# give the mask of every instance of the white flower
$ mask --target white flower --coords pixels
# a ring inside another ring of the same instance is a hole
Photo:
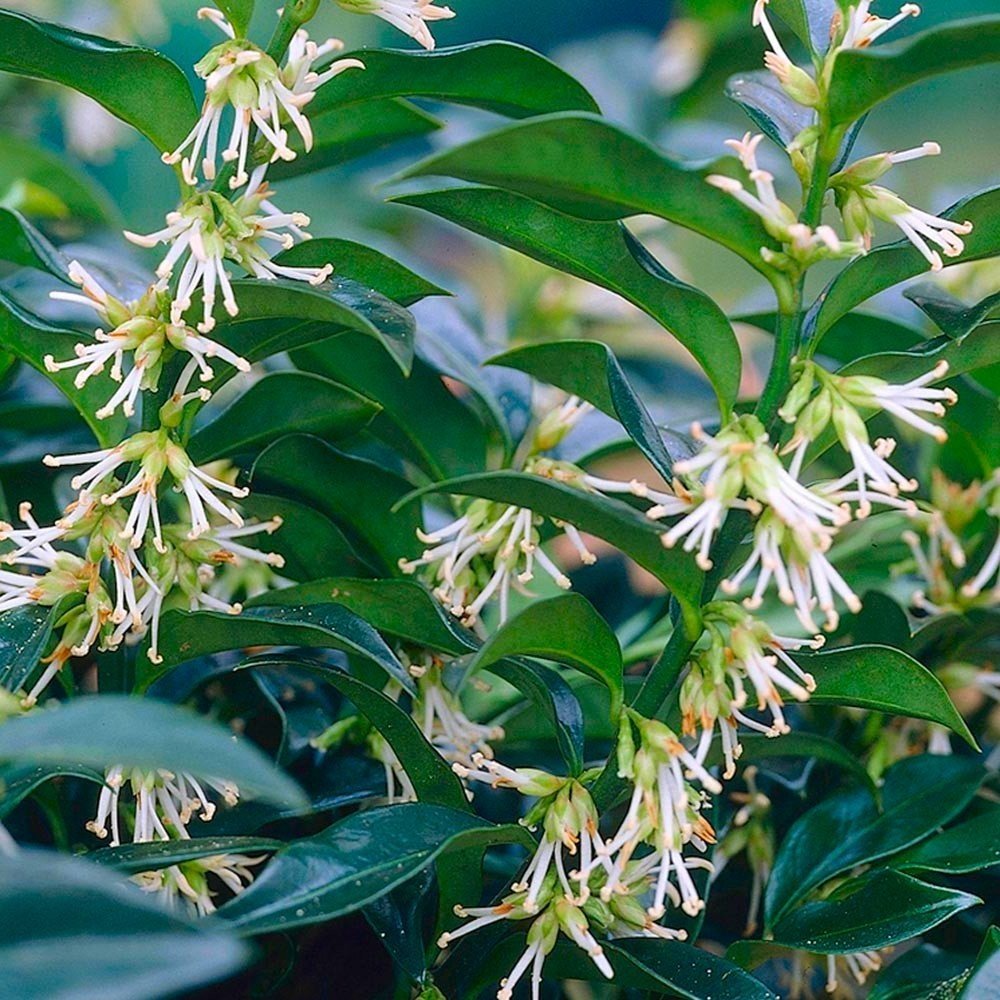
[[[965,248],[960,236],[969,234],[974,227],[970,221],[958,222],[942,218],[909,205],[888,189],[877,185],[868,185],[865,203],[872,215],[896,225],[925,258],[935,272],[941,270],[943,265],[940,253],[930,247],[929,242],[935,244],[949,258],[959,257]]]
[[[209,916],[217,909],[213,898],[218,894],[211,886],[209,878],[220,881],[235,897],[254,880],[252,867],[264,861],[264,855],[254,857],[238,854],[224,854],[182,862],[163,869],[139,873],[130,877],[143,891],[159,895],[171,909],[184,909],[196,916]]]
[[[762,29],[772,50],[765,54],[765,65],[775,76],[784,90],[797,102],[808,107],[815,107],[820,103],[821,97],[818,86],[811,76],[792,62],[782,47],[778,38],[766,15],[766,10],[769,0],[756,0],[752,18],[752,25]]]
[[[271,159],[294,160],[297,154],[289,145],[282,118],[288,118],[299,133],[307,152],[313,147],[312,129],[301,109],[312,99],[317,88],[344,70],[365,67],[356,59],[338,60],[319,70],[314,68],[317,61],[343,48],[342,42],[331,38],[321,45],[312,42],[302,28],[292,38],[285,67],[280,69],[271,57],[248,41],[235,39],[233,29],[219,11],[202,7],[197,16],[213,21],[230,39],[211,49],[194,69],[205,81],[206,93],[201,116],[189,134],[177,149],[163,155],[164,163],[180,163],[185,181],[192,186],[197,184],[196,167],[200,156],[202,172],[211,181],[216,177],[221,123],[227,107],[233,107],[233,125],[221,157],[224,162],[236,162],[236,172],[229,182],[232,190],[240,187],[250,179],[247,170],[254,126],[272,149]]]
[[[856,5],[849,7],[843,34],[838,44],[838,49],[859,48],[867,47],[906,18],[919,16],[922,9],[915,3],[905,3],[895,16],[887,19],[879,17],[870,13],[872,0],[861,0]]]
[[[360,14],[372,14],[384,20],[406,34],[412,37],[428,50],[435,49],[435,42],[426,22],[451,18],[456,15],[450,8],[436,6],[432,0],[336,0],[344,10]]]

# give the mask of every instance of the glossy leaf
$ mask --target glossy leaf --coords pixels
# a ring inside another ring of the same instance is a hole
[[[648,213],[656,215],[707,236],[743,257],[755,268],[765,270],[759,248],[774,245],[757,217],[729,196],[705,183],[702,172],[673,162],[647,142],[594,115],[557,113],[505,128],[433,156],[406,170],[405,177],[436,175],[490,185],[521,194],[572,216],[607,221]]]
[[[659,579],[671,592],[684,612],[692,632],[696,630],[699,617],[697,603],[700,596],[703,576],[685,552],[665,549],[660,540],[661,528],[622,502],[596,496],[548,479],[511,471],[504,471],[454,479],[419,492],[441,492],[480,497],[530,508],[539,514],[570,522],[583,531],[604,539],[624,552]]]
[[[1000,806],[991,804],[984,807],[971,818],[962,821],[899,855],[891,860],[892,867],[907,871],[922,871],[958,874],[976,871],[1000,864]]]
[[[67,85],[99,102],[113,115],[130,124],[152,141],[161,152],[171,151],[182,142],[194,123],[197,112],[191,90],[183,73],[173,62],[154,50],[134,45],[127,45],[46,22],[12,11],[0,11],[0,70],[20,75]]]
[[[219,0],[218,7],[225,16],[235,31],[236,37],[240,38],[245,37],[253,16],[255,0]]]
[[[813,111],[793,101],[780,86],[773,74],[765,69],[737,74],[729,79],[726,89],[726,95],[740,105],[758,128],[782,149],[788,147],[803,130],[814,123],[815,115]],[[792,0],[796,6],[799,0]]]
[[[476,648],[477,643],[421,584],[409,579],[375,579],[329,578],[271,592],[247,602],[251,607],[257,604],[282,605],[307,605],[332,602],[343,605],[366,620],[380,633],[456,656],[460,656]]]
[[[103,446],[109,446],[118,442],[125,436],[125,419],[120,413],[105,420],[97,420],[96,410],[105,404],[114,390],[114,384],[107,375],[90,378],[82,390],[73,386],[74,370],[50,373],[45,370],[44,357],[50,354],[59,361],[73,357],[75,344],[90,339],[84,335],[54,326],[29,312],[0,290],[0,349],[9,352],[44,374],[61,391],[77,410]]]
[[[237,741],[229,731],[182,708],[153,700],[105,694],[98,697],[83,697],[66,704],[10,719],[0,729],[0,760],[55,766],[106,768],[117,765],[147,769],[159,768],[235,782],[246,797],[259,798],[280,804],[299,804],[304,795],[292,780],[279,771],[256,747],[244,740]]]
[[[306,607],[258,606],[246,609],[239,615],[210,611],[168,611],[162,616],[159,652],[163,662],[153,664],[141,656],[138,671],[138,686],[141,691],[181,662],[225,651],[257,646],[277,646],[296,645],[338,649],[368,660],[408,687],[412,687],[409,676],[379,634],[364,620],[347,609],[336,604],[319,604]]]
[[[66,259],[20,212],[0,207],[0,259],[20,266],[34,268],[45,271],[63,280],[68,280]]]
[[[233,974],[249,960],[251,951],[216,923],[194,924],[165,910],[158,902],[99,866],[50,851],[22,850],[11,856],[0,855],[0,995],[23,1000],[87,999],[128,1000],[174,996]]]
[[[314,112],[389,97],[426,97],[449,103],[478,107],[514,118],[518,118],[560,111],[599,111],[597,105],[580,83],[549,60],[528,48],[505,41],[488,41],[440,49],[430,52],[402,50],[362,50],[354,54],[366,64],[363,73],[346,73],[331,80],[320,88],[310,109]]]
[[[443,757],[431,746],[410,714],[383,691],[372,687],[345,671],[328,664],[320,664],[304,659],[286,660],[276,656],[263,655],[246,660],[236,669],[245,670],[291,665],[300,670],[307,670],[342,693],[388,742],[405,770],[422,802],[449,807],[462,812],[469,812],[469,805],[461,784]]]
[[[989,928],[975,963],[960,995],[958,1000],[997,1000],[1000,980],[1000,928],[994,926]]]
[[[621,650],[614,632],[586,599],[578,594],[566,594],[551,599],[532,603],[505,623],[487,639],[470,664],[470,670],[485,669],[507,657],[531,656],[556,661],[578,669],[606,686],[612,695],[612,715],[616,718],[623,701],[623,670]]]
[[[378,404],[347,387],[325,378],[307,373],[286,371],[272,373],[255,382],[222,413],[210,423],[200,428],[190,440],[188,450],[193,460],[201,464],[260,448],[291,432],[312,433],[328,439],[348,438],[370,423],[381,408]]]
[[[252,488],[282,495],[310,505],[339,525],[364,558],[372,557],[390,572],[396,571],[398,560],[421,551],[415,530],[421,526],[416,506],[393,512],[392,508],[408,492],[409,484],[402,478],[374,463],[342,453],[316,438],[305,435],[291,435],[270,446],[258,457],[251,470]]]
[[[741,363],[739,347],[727,318],[715,302],[702,292],[674,278],[624,226],[573,218],[507,191],[471,187],[457,188],[400,196],[393,200],[430,212],[563,271],[613,291],[647,313],[675,336],[691,353],[714,386],[723,412],[729,412],[738,391]]]
[[[688,440],[670,432],[662,433],[657,427],[642,401],[632,387],[612,351],[601,342],[580,340],[535,344],[515,349],[490,359],[489,364],[518,369],[580,397],[619,421],[654,467],[668,482],[672,477],[673,462],[690,455],[693,450]]]
[[[36,605],[26,605],[0,614],[0,687],[15,692],[19,690],[35,669],[44,653],[51,634],[53,618],[53,609]]]
[[[837,56],[829,88],[829,114],[833,124],[849,124],[893,94],[922,80],[951,71],[997,61],[1000,57],[1000,16],[988,16],[941,24],[910,38],[889,44],[841,52]]]
[[[408,306],[426,297],[449,294],[441,288],[380,251],[351,240],[329,237],[320,237],[300,243],[276,256],[276,262],[291,266],[321,266],[328,262],[335,264],[335,277],[352,281],[362,286],[374,289],[387,298],[403,306]]]
[[[788,831],[777,854],[765,896],[765,912],[768,925],[773,927],[794,905],[827,880],[858,865],[878,860],[918,842],[961,812],[976,793],[983,778],[982,766],[970,759],[925,755],[902,760],[887,771],[882,791],[882,812],[877,811],[867,792],[859,789],[830,797],[806,813]]]
[[[360,336],[348,334],[293,352],[293,360],[301,368],[341,381],[378,403],[382,411],[372,422],[371,433],[407,457],[435,479],[479,470],[485,465],[491,444],[490,435],[481,418],[446,385],[440,373],[418,356],[406,376],[384,354]]]
[[[269,854],[284,847],[284,841],[268,838],[244,836],[207,836],[185,839],[139,843],[124,843],[118,846],[100,849],[87,855],[87,860],[130,874],[163,868],[189,861],[227,853],[253,854]]]
[[[285,931],[301,925],[330,920],[357,910],[416,875],[444,853],[479,845],[514,843],[533,849],[531,837],[519,826],[493,826],[475,816],[444,807],[417,803],[377,809],[352,815],[311,838],[296,842],[277,854],[252,885],[218,912],[243,934]]]
[[[909,287],[904,292],[905,297],[924,312],[941,331],[953,339],[960,339],[966,336],[988,317],[1000,308],[1000,293],[991,294],[976,303],[969,305],[952,295],[944,288],[937,284],[927,283]]]
[[[931,885],[895,871],[877,871],[839,886],[830,898],[808,903],[791,912],[774,926],[774,936],[777,943],[821,954],[845,954],[888,947],[922,934],[960,912],[982,902],[978,897],[956,890]]]
[[[90,767],[62,765],[37,765],[15,764],[0,764],[0,820],[7,816],[26,798],[42,785],[51,779],[68,777],[81,779],[101,785],[104,781],[103,772]]]
[[[938,997],[943,1000],[953,988],[961,985],[969,971],[968,957],[947,951],[925,942],[907,951],[892,962],[888,969],[881,971],[869,994],[870,1000],[918,1000]]]
[[[830,42],[830,32],[832,20],[840,9],[837,0],[770,0],[770,7],[792,30],[800,40],[815,53],[822,54],[828,49]]]
[[[906,653],[888,646],[867,645],[840,648],[825,652],[795,656],[803,670],[814,674],[817,687],[811,698],[811,703],[845,705],[929,720],[949,728],[975,748],[975,741],[940,681],[928,670]]]
[[[405,100],[391,99],[370,101],[342,109],[334,109],[318,114],[310,108],[310,119],[314,140],[312,150],[306,154],[300,138],[290,144],[299,154],[291,161],[279,160],[270,169],[269,174],[277,180],[290,178],[340,165],[401,141],[420,138],[443,127],[442,121]],[[344,74],[345,82],[357,80],[362,74],[351,72]]]
[[[927,261],[907,239],[876,248],[845,267],[818,298],[809,317],[808,326],[817,341],[840,318],[875,295],[901,282],[927,271]],[[984,258],[1000,254],[1000,187],[994,187],[964,199],[942,213],[943,217],[974,223],[973,231],[964,239],[965,251],[958,259],[946,258],[947,263],[957,263]]]

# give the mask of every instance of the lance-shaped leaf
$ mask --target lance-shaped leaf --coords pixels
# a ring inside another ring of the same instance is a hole
[[[514,119],[561,111],[600,111],[593,99],[578,81],[543,56],[523,46],[503,41],[490,41],[440,49],[430,52],[402,50],[362,50],[352,54],[366,64],[362,73],[348,73],[335,77],[320,88],[310,106],[312,112],[389,97],[425,97],[449,103],[479,107]]]
[[[981,899],[967,893],[928,884],[899,872],[882,870],[845,883],[826,899],[807,903],[780,920],[773,930],[776,943],[821,954],[843,954],[886,948],[917,936],[964,910],[982,903]]]
[[[737,253],[759,270],[769,272],[760,255],[761,247],[776,247],[758,218],[736,200],[704,182],[704,172],[674,162],[649,143],[596,116],[584,114],[553,114],[508,127],[433,156],[406,170],[403,177],[437,175],[486,184],[518,193],[574,216],[605,221],[649,213],[698,232]]]
[[[0,760],[57,766],[105,768],[117,765],[148,770],[163,769],[234,782],[247,797],[264,799],[282,805],[304,803],[303,791],[247,740],[237,741],[228,730],[185,709],[149,699],[112,695],[77,698],[70,703],[8,720],[0,729]]]
[[[290,161],[280,160],[271,166],[268,174],[278,180],[310,173],[345,163],[404,140],[419,138],[437,130],[445,123],[404,99],[374,100],[342,109],[332,109],[317,115],[310,104],[310,123],[313,135],[313,148],[307,153],[300,138],[290,144],[298,155]],[[361,74],[345,74],[351,80],[357,80]]]
[[[296,432],[316,434],[328,440],[352,436],[372,421],[381,408],[378,404],[347,387],[323,377],[302,372],[273,372],[256,382],[213,421],[197,431],[189,442],[188,451],[194,461],[204,463],[260,448],[289,433]]]
[[[417,802],[354,814],[311,838],[295,842],[276,855],[252,885],[218,912],[244,935],[287,930],[298,926],[329,920],[356,911],[416,875],[443,854],[471,847],[514,842],[532,850],[535,842],[523,828],[515,825],[494,826],[469,813]]]
[[[411,690],[412,680],[379,634],[359,616],[339,605],[325,604],[300,607],[256,606],[236,615],[211,611],[168,611],[162,616],[159,648],[160,662],[152,663],[144,656],[140,656],[137,668],[137,687],[143,690],[179,663],[220,652],[258,646],[280,646],[295,645],[337,649],[366,659]]]
[[[87,855],[88,860],[129,874],[158,869],[185,862],[227,853],[254,854],[269,854],[285,846],[283,841],[270,838],[246,836],[210,836],[140,843],[125,843],[115,847],[104,848]]]
[[[621,649],[613,630],[585,598],[576,594],[567,594],[531,604],[505,623],[487,639],[470,664],[470,670],[485,669],[507,657],[531,656],[563,663],[579,670],[606,686],[611,693],[612,716],[616,716],[623,702],[623,670]]]
[[[807,320],[807,327],[818,341],[839,318],[875,295],[901,282],[927,271],[927,261],[909,241],[904,239],[878,248],[852,262],[833,280],[816,301]],[[1000,254],[1000,187],[994,187],[964,199],[944,212],[943,217],[959,221],[971,221],[974,227],[971,233],[964,238],[965,252],[958,258],[945,258],[946,265],[980,259]]]
[[[61,253],[19,212],[5,208],[0,208],[0,260],[22,266],[43,270],[64,281],[68,281],[67,262]]]
[[[557,341],[518,348],[490,359],[488,363],[520,370],[580,397],[619,421],[657,471],[668,481],[672,478],[673,462],[692,455],[693,449],[689,440],[672,432],[661,433],[639,396],[632,387],[613,352],[604,344],[594,341]]]
[[[409,500],[430,492],[475,496],[528,508],[541,515],[569,522],[584,531],[606,540],[652,573],[670,590],[684,613],[689,634],[699,632],[699,604],[703,575],[686,552],[665,549],[660,538],[664,530],[622,502],[599,496],[541,477],[508,470],[458,478],[431,486],[410,495]]]
[[[182,71],[171,61],[155,50],[121,43],[70,29],[10,11],[0,11],[0,70],[28,77],[64,84],[94,99],[114,115],[134,127],[152,141],[161,152],[171,151],[181,143],[194,123],[197,111],[189,85]]]
[[[171,912],[119,876],[90,863],[49,850],[28,849],[0,857],[0,995],[25,1000],[102,997],[106,1000],[129,1000],[175,996],[233,974],[250,959],[250,950],[218,924],[195,924]]]
[[[252,607],[257,604],[282,605],[289,604],[298,606],[332,602],[343,605],[366,620],[381,633],[459,657],[477,648],[478,643],[432,596],[425,587],[411,579],[362,579],[341,577],[324,579],[263,594],[247,603]]]
[[[70,777],[92,782],[100,785],[104,783],[104,772],[89,767],[64,765],[37,765],[12,763],[0,765],[0,822],[9,814],[28,796],[43,784],[54,778]]]
[[[623,225],[572,218],[519,195],[499,190],[475,187],[450,189],[399,196],[395,200],[430,212],[556,268],[615,292],[641,309],[666,328],[692,354],[716,390],[723,414],[731,408],[738,390],[741,367],[740,351],[728,319],[710,297],[673,277]]]
[[[930,282],[909,287],[903,293],[906,298],[923,311],[942,332],[953,339],[962,339],[992,314],[1000,310],[1000,293],[991,294],[971,305],[966,304],[938,284]]]
[[[815,112],[792,100],[781,87],[774,75],[765,70],[737,74],[730,78],[726,87],[726,96],[740,105],[758,128],[780,147],[784,149],[805,129],[815,122]]]
[[[16,692],[33,672],[45,650],[51,634],[53,618],[53,608],[28,605],[0,614],[0,688]]]
[[[893,94],[922,80],[954,70],[1000,61],[1000,15],[943,23],[911,38],[886,45],[844,51],[837,55],[829,90],[829,113],[833,125],[851,123]]]
[[[861,645],[812,654],[796,654],[795,659],[802,669],[813,674],[817,686],[811,697],[812,703],[846,705],[931,721],[947,727],[976,749],[976,742],[944,687],[934,674],[906,653],[892,647],[880,645]]]
[[[882,812],[878,811],[867,791],[859,790],[833,795],[806,813],[788,831],[778,853],[765,896],[765,910],[768,926],[772,927],[794,906],[822,883],[858,865],[877,860],[915,844],[959,814],[976,794],[985,772],[976,761],[962,758],[925,755],[901,761],[888,770],[882,790]]]
[[[992,925],[987,932],[969,976],[959,996],[959,1000],[996,1000],[996,985],[1000,976],[1000,928]]]
[[[1000,827],[1000,805],[985,805],[971,818],[966,819],[891,859],[891,867],[906,871],[921,871],[957,874],[976,871],[1000,864],[1000,838],[996,835]]]
[[[45,368],[45,357],[51,354],[56,361],[73,358],[76,343],[90,341],[90,336],[57,327],[31,313],[0,290],[0,348],[19,358],[45,374],[76,408],[103,447],[120,442],[125,435],[126,420],[120,412],[104,420],[97,420],[96,411],[103,406],[114,392],[116,386],[106,374],[90,378],[81,390],[73,385],[77,369],[49,372]]]
[[[291,266],[322,266],[328,262],[334,264],[336,278],[351,280],[361,286],[374,289],[387,298],[403,306],[408,306],[428,296],[448,295],[446,291],[378,250],[350,240],[330,237],[319,237],[298,244],[274,257],[279,264]]]
[[[447,762],[425,737],[411,715],[392,698],[345,671],[328,664],[321,664],[302,658],[292,659],[263,655],[243,661],[236,670],[251,670],[269,667],[291,666],[312,672],[317,679],[329,684],[342,693],[387,741],[403,767],[421,801],[465,812],[471,809],[461,784]]]
[[[393,573],[400,558],[411,557],[422,549],[415,533],[421,525],[418,508],[414,507],[393,511],[393,507],[408,493],[410,483],[375,463],[342,453],[314,437],[296,434],[283,438],[265,450],[254,463],[250,474],[253,487],[310,505],[339,525],[362,557]]]

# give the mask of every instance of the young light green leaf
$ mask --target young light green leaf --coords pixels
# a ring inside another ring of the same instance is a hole
[[[476,654],[469,667],[470,671],[487,668],[505,658],[527,656],[556,661],[578,669],[606,686],[612,695],[612,716],[616,717],[623,702],[623,671],[621,650],[615,634],[586,598],[576,594],[567,594],[546,600],[532,603],[505,623],[489,637]]]
[[[788,831],[778,852],[765,896],[765,916],[771,928],[795,905],[825,881],[856,866],[878,860],[915,844],[959,814],[975,795],[983,778],[983,769],[975,760],[931,755],[903,759],[887,771],[882,791],[883,810],[879,813],[867,791],[861,789],[832,796],[803,815]]]
[[[100,849],[87,855],[87,860],[130,874],[163,868],[189,861],[227,853],[252,854],[269,854],[284,847],[284,841],[254,836],[211,836],[139,843],[125,843],[118,846]]]
[[[389,97],[424,97],[455,104],[474,106],[513,118],[519,118],[561,111],[599,112],[599,108],[581,84],[546,58],[525,47],[505,41],[488,41],[440,49],[433,52],[367,49],[355,53],[365,64],[365,71],[335,77],[320,88],[310,109],[315,112]]]
[[[526,196],[565,213],[587,219],[609,221],[649,213],[701,233],[743,257],[756,269],[770,273],[759,254],[762,246],[776,246],[758,218],[732,198],[705,182],[703,172],[671,161],[649,143],[596,116],[584,114],[558,114],[544,116],[491,133],[458,147],[432,156],[405,171],[404,177],[435,175],[491,185]]]
[[[304,803],[304,793],[250,742],[236,739],[230,731],[183,708],[149,699],[105,694],[98,697],[80,697],[69,703],[8,720],[0,729],[0,760],[58,766],[105,768],[117,765],[127,768],[164,769],[237,783],[244,795],[284,805]]]
[[[826,652],[797,656],[796,660],[804,670],[813,674],[817,687],[811,698],[811,703],[847,705],[932,721],[949,728],[976,749],[976,742],[940,681],[928,670],[906,653],[888,646],[864,645],[836,649]]]
[[[21,1000],[53,1000],[59,998],[129,1000],[175,996],[231,975],[250,960],[251,951],[217,924],[194,924],[166,910],[156,900],[97,865],[48,850],[20,850],[15,855],[0,855],[0,995]]]
[[[1000,58],[1000,16],[992,16],[948,22],[906,39],[891,44],[845,51],[837,55],[829,90],[828,110],[833,124],[849,124],[895,93],[927,78],[955,70],[995,62]]]
[[[28,77],[64,84],[94,99],[114,115],[139,130],[162,152],[171,151],[181,143],[193,125],[197,112],[191,90],[183,73],[174,63],[155,50],[121,43],[66,28],[11,11],[0,11],[0,70]]]
[[[488,363],[522,371],[580,397],[619,421],[660,475],[671,481],[673,462],[690,456],[693,450],[690,440],[672,432],[661,433],[609,347],[597,341],[561,341],[528,345],[491,358]]]
[[[256,450],[291,432],[311,433],[332,440],[353,435],[371,422],[381,408],[379,404],[345,386],[323,377],[303,372],[273,372],[254,383],[221,414],[194,434],[188,445],[189,454],[199,464]]]
[[[411,679],[379,634],[363,619],[346,608],[335,604],[319,604],[303,607],[258,605],[245,610],[239,615],[210,611],[168,611],[162,616],[159,649],[161,660],[154,664],[141,654],[137,667],[137,688],[142,691],[181,662],[225,651],[257,646],[279,646],[296,645],[338,649],[370,661],[406,687],[412,689]]]
[[[608,541],[652,573],[670,590],[684,613],[689,633],[698,633],[700,618],[698,606],[704,576],[685,552],[665,549],[660,539],[662,529],[624,503],[585,492],[549,479],[512,471],[501,471],[451,480],[429,487],[410,495],[409,500],[429,492],[447,493],[483,497],[528,508],[541,515],[567,521],[582,530]]]
[[[775,943],[822,954],[844,954],[885,948],[918,936],[964,910],[983,903],[978,897],[956,890],[934,886],[893,870],[880,870],[842,884],[829,898],[807,903],[789,913],[774,926]]]
[[[288,930],[307,924],[329,920],[356,911],[416,875],[442,854],[478,845],[513,843],[532,849],[534,843],[522,826],[494,826],[469,813],[434,805],[414,803],[360,812],[339,822],[313,837],[295,842],[277,854],[252,885],[218,912],[240,933],[251,934]]]
[[[996,833],[1000,828],[1000,806],[991,804],[982,807],[976,814],[891,859],[891,867],[906,871],[921,871],[958,874],[976,871],[1000,864],[1000,839]]]
[[[464,187],[399,196],[393,200],[430,212],[570,274],[609,289],[637,306],[666,328],[691,353],[715,388],[723,414],[728,412],[736,398],[741,368],[740,350],[728,320],[714,301],[702,292],[674,278],[623,225],[572,218],[519,195],[495,189]]]

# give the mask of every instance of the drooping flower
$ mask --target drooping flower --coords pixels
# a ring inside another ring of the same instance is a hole
[[[135,874],[129,878],[144,891],[158,895],[170,909],[202,917],[211,915],[217,909],[215,901],[219,891],[212,886],[217,880],[234,896],[238,895],[253,881],[255,874],[251,869],[265,860],[264,855],[252,856],[230,853],[195,859],[159,869]]]
[[[435,41],[426,22],[451,18],[456,15],[450,8],[436,6],[432,0],[336,0],[339,6],[345,10],[354,13],[375,15],[416,40],[429,51],[435,49]]]
[[[163,155],[164,163],[180,163],[186,183],[196,185],[198,160],[206,180],[216,179],[222,121],[228,108],[233,108],[233,123],[220,159],[237,164],[229,186],[236,190],[249,180],[248,168],[254,127],[271,148],[271,159],[295,160],[296,152],[289,145],[283,118],[291,122],[300,135],[307,153],[313,146],[312,129],[302,110],[322,84],[347,69],[365,67],[358,59],[340,59],[318,70],[314,64],[344,47],[342,42],[331,38],[317,46],[301,28],[291,41],[285,66],[281,69],[268,54],[248,40],[236,38],[233,28],[219,11],[202,7],[197,16],[213,21],[229,39],[213,48],[194,66],[197,73],[205,82],[206,93],[201,115],[190,133],[176,149]]]
[[[897,14],[890,18],[883,18],[871,13],[872,0],[859,0],[859,2],[849,7],[845,18],[838,9],[833,25],[835,40],[835,48],[839,50],[868,47],[875,41],[907,18],[919,16],[922,11],[918,4],[907,3],[902,6]]]

